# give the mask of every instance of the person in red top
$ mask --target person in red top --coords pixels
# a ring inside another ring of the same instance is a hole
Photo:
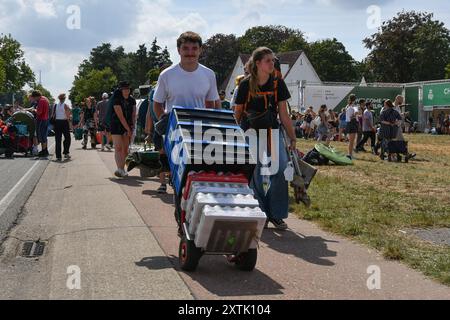
[[[32,100],[37,103],[36,111],[36,133],[38,141],[41,144],[42,148],[41,152],[39,152],[38,157],[48,157],[49,153],[47,147],[48,130],[49,116],[49,100],[45,97],[38,91],[33,91],[31,95]]]

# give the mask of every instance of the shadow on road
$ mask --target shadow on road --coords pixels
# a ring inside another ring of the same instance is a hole
[[[109,177],[109,180],[115,183],[120,185],[124,185],[132,187],[141,187],[144,183],[138,179],[136,179],[132,177],[127,177],[122,179]]]
[[[326,243],[338,243],[335,241],[327,240],[321,237],[312,236],[308,237],[294,232],[290,230],[284,231],[280,231],[273,229],[269,229],[264,231],[261,241],[267,245],[267,246],[275,251],[285,254],[294,256],[310,263],[323,266],[333,266],[336,264],[327,258],[330,257],[337,257],[337,252],[329,250]]]
[[[166,256],[162,257],[150,257],[144,258],[140,261],[135,263],[137,267],[145,267],[149,269],[150,270],[156,270],[171,269],[174,267],[173,266],[170,262]]]
[[[173,205],[174,200],[173,199],[173,195],[171,194],[157,194],[159,193],[155,190],[144,190],[142,193],[142,195],[147,196],[149,196],[154,199],[158,199],[162,201],[162,202],[166,204]]]

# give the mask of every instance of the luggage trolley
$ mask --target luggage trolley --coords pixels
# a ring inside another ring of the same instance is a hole
[[[240,270],[253,271],[257,261],[257,247],[267,219],[266,215],[260,208],[249,185],[256,163],[245,138],[244,133],[237,124],[232,111],[226,111],[175,107],[170,115],[164,145],[169,161],[175,201],[175,217],[182,230],[182,237],[179,248],[179,260],[182,270],[195,272],[202,255],[223,255],[234,258],[230,259]],[[203,156],[205,148],[217,147],[223,154],[215,154],[225,163],[218,163]],[[215,138],[208,134],[209,129],[213,129]],[[222,139],[214,139],[220,134]]]

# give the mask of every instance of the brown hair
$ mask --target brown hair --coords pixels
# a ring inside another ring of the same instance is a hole
[[[348,104],[351,105],[355,102],[357,98],[356,95],[352,94],[349,96],[349,99]]]
[[[35,98],[40,97],[42,96],[41,92],[38,90],[34,90],[33,92],[32,90],[31,97]]]
[[[179,48],[185,43],[198,43],[201,48],[203,45],[202,39],[199,34],[189,31],[180,35],[180,36],[177,41],[177,47]]]
[[[394,105],[390,99],[386,100],[385,102],[389,108],[394,108]]]
[[[266,55],[272,55],[274,54],[272,50],[266,47],[259,47],[253,52],[251,57],[248,63],[249,81],[249,91],[251,96],[255,96],[258,90],[258,75],[257,62],[261,61]]]

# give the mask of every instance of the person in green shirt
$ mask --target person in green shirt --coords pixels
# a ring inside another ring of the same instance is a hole
[[[221,90],[219,94],[221,104],[221,108],[224,110],[231,110],[231,106],[230,102],[225,99],[226,94],[224,90]]]
[[[80,122],[81,109],[77,104],[72,110],[72,123],[74,128],[78,127],[78,126]]]

